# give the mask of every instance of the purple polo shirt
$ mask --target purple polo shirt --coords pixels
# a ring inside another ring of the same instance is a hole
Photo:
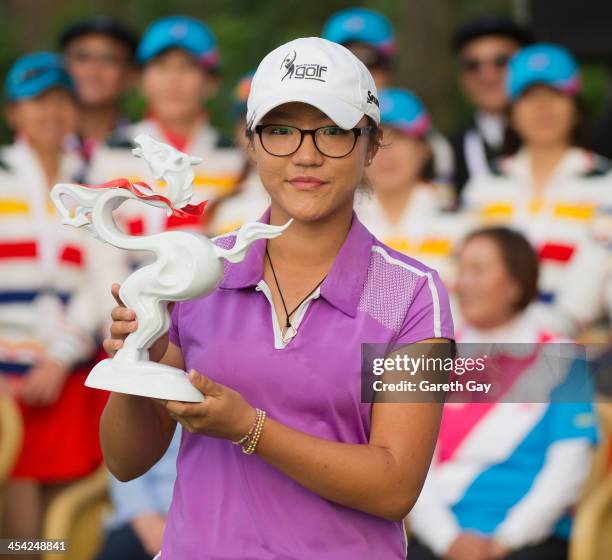
[[[410,343],[433,337],[453,338],[453,327],[447,295],[436,272],[415,260],[389,248],[374,238],[353,213],[351,228],[325,281],[301,310],[296,335],[284,346],[268,296],[268,289],[262,279],[266,240],[257,241],[248,251],[243,263],[225,265],[225,276],[220,286],[207,296],[175,305],[169,339],[182,349],[187,370],[192,368],[241,393],[251,405],[267,410],[270,417],[293,428],[323,439],[354,444],[369,443],[371,403],[361,403],[361,342]],[[172,503],[168,515],[161,555],[162,560],[290,560],[340,560],[405,559],[405,536],[402,522],[390,521],[328,501],[283,474],[254,454],[249,457],[229,441],[183,432]],[[219,246],[231,247],[236,239],[233,233],[214,239]],[[259,221],[269,223],[269,208]]]

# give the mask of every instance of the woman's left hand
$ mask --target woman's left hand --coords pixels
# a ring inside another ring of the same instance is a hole
[[[186,402],[156,400],[165,406],[171,417],[178,421],[188,432],[237,441],[247,434],[255,421],[256,411],[237,391],[217,383],[211,379],[191,370],[188,377],[191,384],[206,397],[202,403],[184,403]]]

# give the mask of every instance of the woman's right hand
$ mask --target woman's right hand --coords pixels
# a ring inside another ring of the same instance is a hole
[[[111,338],[108,338],[103,341],[104,350],[112,357],[123,345],[125,339],[128,335],[136,330],[138,325],[135,311],[131,309],[126,308],[120,298],[119,293],[120,285],[116,283],[112,285],[111,292],[118,305],[114,307],[111,313],[111,317],[113,321],[110,330]],[[165,354],[169,343],[169,338],[167,332],[161,337],[149,348],[149,360],[159,362]],[[173,302],[167,307],[170,313],[174,304]]]

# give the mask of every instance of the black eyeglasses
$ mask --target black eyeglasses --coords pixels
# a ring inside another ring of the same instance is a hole
[[[314,129],[301,129],[293,126],[285,125],[270,124],[268,125],[256,125],[255,130],[265,151],[271,155],[281,157],[292,155],[300,148],[306,134],[311,135],[315,146],[322,155],[333,158],[343,158],[352,152],[357,142],[358,137],[369,134],[373,129],[372,125],[359,128],[343,129],[334,125],[321,127]]]
[[[67,50],[65,57],[68,61],[79,64],[86,65],[91,63],[98,64],[107,67],[118,67],[122,65],[126,65],[130,62],[126,57],[122,57],[110,52],[103,51],[99,52],[90,51],[83,49],[75,49],[77,48]]]
[[[492,66],[498,69],[502,69],[506,67],[509,61],[510,56],[506,54],[500,54],[489,59],[465,58],[459,58],[459,66],[461,71],[469,73],[476,73],[481,70],[486,65]]]

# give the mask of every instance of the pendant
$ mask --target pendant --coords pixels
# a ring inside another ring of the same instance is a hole
[[[286,344],[297,334],[297,330],[290,324],[285,333],[282,333],[281,336],[282,341]]]

